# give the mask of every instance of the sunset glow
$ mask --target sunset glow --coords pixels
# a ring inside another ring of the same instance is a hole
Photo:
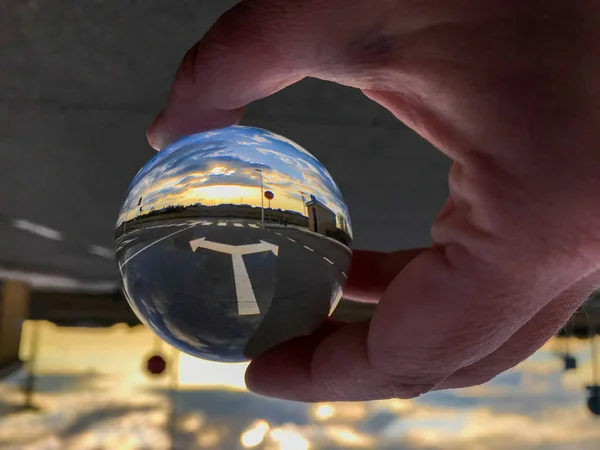
[[[308,152],[290,140],[266,131],[248,127],[231,127],[226,129],[188,137],[162,151],[144,166],[133,180],[126,196],[117,225],[127,220],[172,206],[186,207],[197,204],[207,206],[230,205],[245,205],[268,208],[268,202],[264,197],[264,191],[269,190],[275,194],[270,206],[275,210],[291,211],[304,215],[308,214],[305,204],[313,197],[341,219],[351,235],[351,224],[348,211],[336,184],[322,164]]]

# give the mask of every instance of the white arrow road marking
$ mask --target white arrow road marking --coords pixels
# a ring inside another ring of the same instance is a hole
[[[199,248],[203,248],[232,255],[232,259],[237,300],[238,304],[238,315],[255,315],[260,313],[251,282],[242,255],[270,251],[274,254],[278,256],[278,246],[272,244],[261,240],[259,244],[241,245],[237,246],[208,241],[204,237],[190,241],[191,250],[195,251]]]
[[[242,254],[232,254],[233,269],[237,300],[238,304],[238,313],[240,316],[247,315],[255,315],[260,314],[260,312],[251,283],[243,258]]]
[[[207,241],[205,237],[190,241],[190,243],[193,252],[198,248],[204,248],[215,251],[228,254],[238,254],[242,255],[267,251],[271,251],[276,255],[278,255],[278,246],[265,241],[260,240],[260,243],[256,244],[239,245],[239,246],[224,244],[211,241]]]

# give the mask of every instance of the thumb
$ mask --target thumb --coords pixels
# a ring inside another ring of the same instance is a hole
[[[428,249],[424,248],[416,248],[389,253],[384,253],[369,251],[354,251],[348,275],[348,279],[344,291],[344,297],[351,300],[372,303],[376,303],[396,276],[415,258]]]

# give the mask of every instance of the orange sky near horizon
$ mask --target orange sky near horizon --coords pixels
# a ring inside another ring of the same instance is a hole
[[[262,207],[262,201],[261,188],[253,186],[233,185],[211,185],[209,186],[197,187],[182,191],[176,194],[166,195],[159,200],[149,205],[142,204],[143,209],[142,214],[152,210],[159,210],[166,207],[174,205],[179,205],[188,206],[196,203],[200,203],[204,205],[213,206],[221,204],[246,204],[255,207]],[[273,190],[275,196],[271,203],[272,209],[277,209],[294,211],[306,216],[307,214],[306,208],[301,198],[291,196],[286,194],[294,194],[294,192],[278,191]],[[139,210],[128,211],[127,220],[131,219],[139,214]],[[264,207],[268,209],[269,203],[266,198],[264,200]],[[263,192],[270,189],[264,187]]]
[[[199,202],[206,205],[216,205],[221,203],[246,204],[257,207],[261,206],[262,197],[260,187],[236,185],[213,185],[209,186],[193,188],[182,193],[181,197],[181,204],[193,204]],[[295,198],[291,198],[283,193],[277,192],[275,197],[271,202],[271,207],[275,209],[290,210],[305,213],[302,201]],[[268,201],[264,198],[264,206],[268,208]]]

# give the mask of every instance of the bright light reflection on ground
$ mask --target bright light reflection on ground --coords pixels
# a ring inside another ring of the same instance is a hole
[[[178,356],[167,346],[157,347],[152,335],[145,328],[69,329],[42,323],[40,352],[36,364],[37,375],[32,403],[38,409],[24,410],[25,397],[21,389],[25,380],[23,372],[0,383],[0,449],[66,450],[137,449],[143,450],[202,449],[318,450],[334,448],[338,449],[475,450],[483,449],[584,450],[597,447],[600,436],[597,420],[587,411],[585,388],[591,381],[590,343],[573,340],[569,348],[578,361],[578,370],[565,372],[559,355],[563,347],[557,341],[551,342],[533,357],[487,384],[469,389],[433,393],[414,400],[393,400],[362,403],[327,403],[308,405],[265,398],[247,392],[244,385],[245,364],[228,365],[202,361],[185,355]],[[171,365],[164,376],[150,377],[143,371],[144,357],[160,351]],[[23,349],[28,349],[31,324],[26,324]],[[169,372],[173,362],[178,360],[176,376]]]

